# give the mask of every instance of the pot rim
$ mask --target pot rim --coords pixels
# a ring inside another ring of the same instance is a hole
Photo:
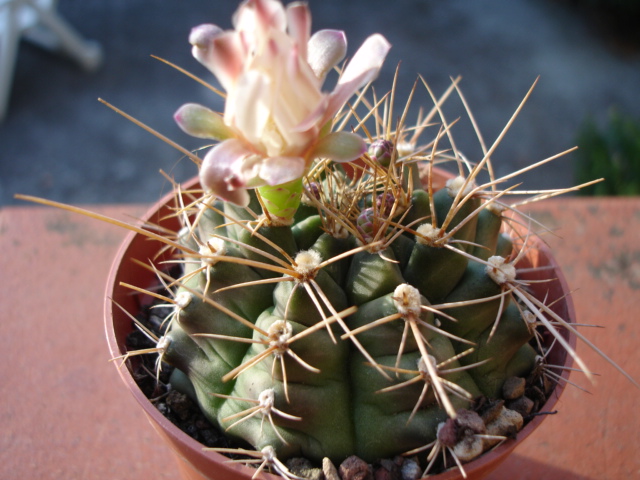
[[[165,417],[149,400],[136,383],[129,369],[123,365],[117,365],[117,369],[122,380],[144,411],[149,421],[159,434],[169,440],[172,449],[179,459],[199,471],[196,466],[176,449],[187,449],[206,462],[214,462],[229,475],[244,475],[248,480],[255,473],[255,469],[240,463],[230,463],[228,457],[214,451],[205,451],[203,445],[185,433]],[[142,234],[130,231],[119,248],[112,264],[107,281],[104,309],[105,332],[110,353],[113,359],[126,353],[122,344],[122,339],[117,338],[113,315],[117,313],[113,301],[117,290],[123,288],[119,284],[123,264],[131,257],[130,253],[137,237]],[[516,439],[508,439],[469,463],[464,464],[465,471],[469,475],[476,471],[481,472],[498,458],[509,454],[533,432],[545,419],[546,415],[536,415],[518,432]],[[536,252],[550,265],[561,290],[566,294],[558,303],[564,305],[568,322],[575,323],[575,310],[569,288],[563,273],[548,247],[542,241],[536,241]],[[570,372],[565,368],[560,374],[563,380],[558,382],[544,405],[540,408],[540,412],[550,412],[556,404],[566,385]],[[156,202],[152,206],[141,219],[145,224],[158,216],[158,212],[166,208],[176,197],[172,191]],[[429,477],[435,480],[449,480],[460,478],[460,471],[456,467]],[[197,177],[184,184],[182,192],[199,187]],[[269,480],[282,480],[280,476],[264,472],[261,477]],[[561,365],[570,367],[574,360],[563,351],[565,358]],[[576,347],[576,335],[569,335],[568,341],[572,348]],[[439,175],[450,176],[447,172],[439,171]]]

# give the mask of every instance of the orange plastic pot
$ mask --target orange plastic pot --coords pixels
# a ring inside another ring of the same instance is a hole
[[[126,353],[125,341],[127,336],[133,329],[131,320],[115,303],[134,315],[140,307],[140,296],[131,295],[131,290],[121,286],[121,282],[143,287],[149,287],[157,283],[153,273],[130,260],[135,259],[145,262],[157,256],[164,246],[160,242],[151,240],[145,236],[131,232],[127,237],[116,255],[108,280],[105,305],[105,328],[111,355],[115,358]],[[197,480],[249,480],[256,471],[252,468],[236,463],[230,463],[227,457],[217,453],[203,450],[203,445],[193,439],[165,418],[147,398],[137,385],[130,370],[124,366],[118,368],[120,376],[141,407],[151,424],[162,438],[167,442],[175,454],[179,468],[184,479]],[[518,266],[524,268],[546,266],[547,268],[534,271],[529,270],[520,277],[529,280],[552,279],[546,283],[532,283],[532,290],[538,298],[545,298],[557,314],[575,324],[575,312],[566,282],[558,264],[546,247],[541,242],[529,250]],[[544,421],[545,416],[536,416],[519,432],[516,439],[507,441],[464,466],[468,479],[483,479],[492,471]],[[172,193],[152,207],[143,220],[176,231],[180,228],[178,221],[171,215],[175,200]],[[555,348],[548,358],[550,364],[571,366],[572,360],[563,350]],[[561,381],[540,411],[552,411],[564,387]],[[428,477],[439,480],[450,480],[462,478],[461,474],[456,468],[438,475]],[[439,170],[436,184],[442,185],[448,174]],[[280,480],[277,476],[265,473],[260,477],[270,480]],[[184,186],[186,190],[197,186],[196,179]],[[567,338],[575,348],[575,337]],[[569,376],[565,369],[563,376]]]

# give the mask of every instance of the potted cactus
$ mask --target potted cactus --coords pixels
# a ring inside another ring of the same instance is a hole
[[[498,454],[506,453],[543,418],[536,413],[550,410],[566,381],[566,367],[574,360],[581,371],[592,375],[574,351],[573,308],[560,269],[510,197],[521,192],[500,186],[518,173],[496,180],[490,159],[501,137],[473,164],[457,151],[440,106],[458,88],[457,81],[413,124],[408,124],[408,107],[417,90],[432,91],[420,78],[398,120],[393,111],[395,92],[379,98],[367,92],[391,46],[379,33],[368,38],[341,70],[335,88],[328,94],[321,89],[326,77],[346,56],[345,34],[327,29],[311,35],[311,19],[306,3],[283,5],[277,0],[246,0],[234,15],[234,31],[204,24],[191,31],[192,54],[214,74],[225,91],[225,109],[221,115],[201,105],[186,104],[175,113],[182,130],[213,143],[203,157],[181,149],[198,166],[199,176],[152,210],[143,226],[120,224],[134,231],[117,257],[109,284],[106,310],[107,334],[114,357],[124,359],[120,372],[155,424],[177,449],[183,471],[194,478],[255,478],[269,471],[288,479],[304,477],[287,462],[302,457],[331,473],[347,459],[358,466],[381,462],[403,464],[405,478],[417,478],[455,467],[453,475],[486,474]],[[169,424],[134,384],[141,353],[154,355],[154,376],[171,367],[170,387],[195,400],[204,416],[230,439],[228,444],[205,448]],[[155,332],[136,318],[143,307],[161,305],[169,312]],[[136,351],[126,347],[126,337],[135,324],[154,344]],[[448,175],[434,166],[447,161],[457,172]],[[533,194],[533,200],[563,192]]]
[[[449,128],[446,122],[429,142],[419,143],[419,133],[434,121],[438,108],[409,128],[404,115],[394,124],[390,97],[366,102],[362,90],[357,100],[369,110],[360,116],[355,103],[345,108],[345,102],[375,79],[390,46],[378,33],[368,38],[344,68],[331,94],[320,90],[326,76],[345,57],[346,41],[343,32],[324,30],[310,36],[310,15],[306,4],[294,3],[285,8],[275,0],[243,2],[234,18],[235,30],[225,31],[211,24],[194,28],[190,37],[194,57],[213,72],[226,92],[223,115],[197,104],[186,104],[175,113],[178,124],[187,133],[216,142],[201,159],[185,151],[199,167],[199,183],[177,193],[173,215],[182,221],[164,241],[163,260],[148,267],[168,290],[159,297],[172,307],[161,333],[153,334],[158,370],[165,363],[174,367],[170,384],[194,397],[206,417],[243,446],[213,448],[220,453],[238,453],[259,466],[254,475],[267,468],[286,478],[297,478],[284,462],[300,456],[320,465],[325,458],[337,464],[354,455],[366,463],[403,454],[424,458],[420,473],[431,474],[443,451],[442,467],[466,463],[521,429],[536,400],[525,396],[526,389],[538,389],[545,401],[549,391],[535,374],[546,367],[550,334],[556,350],[574,351],[568,337],[570,304],[557,289],[553,298],[547,296],[558,272],[549,275],[536,297],[532,284],[517,268],[534,267],[529,254],[542,248],[519,223],[495,179],[479,180],[490,167],[490,153],[473,166],[456,151],[444,147]],[[457,163],[459,175],[450,175],[444,188],[437,188],[433,165],[444,160]],[[177,277],[170,277],[160,265],[169,259],[182,265]],[[119,345],[113,353],[133,356]]]

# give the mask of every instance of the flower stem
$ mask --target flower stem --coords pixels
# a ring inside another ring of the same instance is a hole
[[[300,178],[283,184],[273,186],[267,185],[259,187],[258,191],[263,201],[263,207],[268,215],[278,224],[287,225],[291,223],[300,203],[303,187],[302,179]]]

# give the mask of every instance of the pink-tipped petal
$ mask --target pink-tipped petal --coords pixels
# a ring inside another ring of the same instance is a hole
[[[347,162],[352,161],[358,158],[365,152],[367,148],[363,139],[356,134],[345,132],[334,132],[325,136],[318,142],[310,153],[310,158],[327,158],[337,162]]]
[[[226,201],[231,202],[240,206],[246,206],[249,202],[249,196],[245,188],[246,183],[243,178],[239,178],[237,174],[234,170],[234,164],[241,163],[248,156],[252,154],[238,139],[229,139],[213,147],[204,157],[199,173],[201,185],[213,194]]]
[[[271,28],[282,31],[286,30],[286,14],[283,6],[281,2],[276,0],[251,0],[254,5],[259,24],[269,28]]]
[[[212,52],[211,60],[213,64],[210,69],[216,76],[224,88],[228,91],[244,69],[244,50],[239,37],[236,32],[229,31],[222,34],[212,41],[214,48]]]
[[[344,32],[335,30],[320,30],[313,35],[309,40],[308,45],[307,61],[318,78],[323,80],[331,69],[344,59],[347,49],[347,41]]]
[[[233,16],[232,21],[235,29],[239,31],[253,31],[258,33],[258,35],[263,35],[271,28],[278,30],[284,31],[286,27],[286,16],[283,5],[279,1],[273,0],[248,0],[243,2]]]
[[[222,116],[215,112],[201,105],[192,103],[188,103],[180,107],[173,116],[179,127],[186,133],[195,137],[222,141],[233,136],[233,132],[229,127],[225,125]]]
[[[193,46],[192,51],[193,56],[213,73],[225,90],[229,90],[238,76],[242,72],[244,65],[244,51],[241,44],[239,35],[233,31],[223,31],[214,25],[202,25],[192,30],[189,40]]]
[[[192,46],[192,55],[200,62],[207,67],[210,61],[210,57],[214,39],[222,34],[223,30],[217,26],[212,24],[203,24],[193,28],[190,33],[189,38],[189,42]]]
[[[348,99],[360,88],[376,78],[389,50],[391,46],[387,40],[380,34],[374,34],[366,39],[349,63],[341,76],[335,89],[330,95],[329,106],[326,113],[325,120],[332,118]]]
[[[212,24],[202,24],[193,28],[192,29],[189,36],[189,43],[193,46],[201,50],[206,51],[210,46],[213,39],[220,35],[224,31],[219,27]]]
[[[292,37],[298,48],[299,54],[303,59],[307,59],[307,44],[308,44],[311,32],[311,15],[307,4],[302,2],[295,2],[287,5],[286,10],[289,35]]]

